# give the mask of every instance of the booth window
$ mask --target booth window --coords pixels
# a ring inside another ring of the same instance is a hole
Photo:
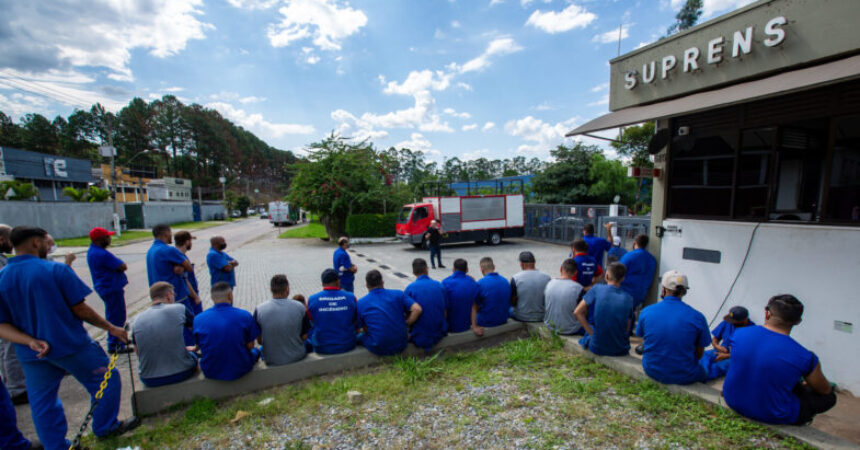
[[[709,133],[705,135],[678,141],[674,148],[670,172],[669,204],[672,213],[679,215],[714,217],[730,217],[735,153],[736,134],[731,132]]]
[[[834,119],[834,145],[829,182],[829,189],[826,209],[824,215],[826,219],[837,221],[848,221],[856,223],[860,222],[860,115]]]
[[[768,204],[772,154],[776,137],[776,128],[769,127],[742,131],[740,150],[738,160],[738,178],[735,196],[735,217],[747,219],[761,219],[766,217]]]

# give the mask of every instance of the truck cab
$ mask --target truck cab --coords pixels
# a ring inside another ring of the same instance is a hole
[[[399,240],[413,244],[416,248],[420,248],[423,244],[423,237],[425,232],[434,218],[434,209],[432,203],[416,203],[404,205],[398,216],[396,227],[396,235]]]

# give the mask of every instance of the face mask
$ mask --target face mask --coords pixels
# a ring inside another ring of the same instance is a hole
[[[220,250],[222,250],[222,251],[227,248],[227,244],[225,243],[220,245]]]

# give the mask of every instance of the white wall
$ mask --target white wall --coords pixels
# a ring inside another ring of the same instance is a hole
[[[113,207],[111,202],[94,203],[84,202],[41,202],[19,201],[0,201],[0,222],[13,227],[23,225],[35,226],[45,229],[56,239],[86,236],[93,227],[102,227],[113,230]],[[119,216],[124,218],[124,208],[119,207]]]
[[[148,202],[143,205],[144,228],[151,228],[158,224],[172,224],[180,222],[188,222],[193,221],[193,211],[191,202]]]
[[[774,295],[786,293],[796,296],[805,306],[803,322],[793,330],[792,337],[819,356],[825,376],[856,394],[860,394],[860,360],[857,356],[860,343],[860,228],[804,225],[762,224],[755,235],[746,264],[730,296],[723,306],[718,310],[740,268],[756,224],[700,220],[665,219],[663,227],[678,226],[680,233],[666,232],[662,239],[660,273],[673,269],[680,270],[689,277],[691,288],[685,300],[705,315],[713,328],[733,305],[742,305],[749,309],[752,320],[759,324],[763,323],[764,309],[768,299]],[[721,262],[717,264],[682,259],[683,247],[721,251]],[[836,331],[834,321],[853,323],[853,332]]]

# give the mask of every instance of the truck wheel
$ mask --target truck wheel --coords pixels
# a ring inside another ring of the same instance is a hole
[[[497,231],[492,231],[494,232],[491,232],[488,238],[487,242],[492,245],[499,245],[502,241],[502,237],[501,233]]]
[[[423,244],[419,243],[420,244],[412,244],[414,248],[419,249],[421,249]]]

